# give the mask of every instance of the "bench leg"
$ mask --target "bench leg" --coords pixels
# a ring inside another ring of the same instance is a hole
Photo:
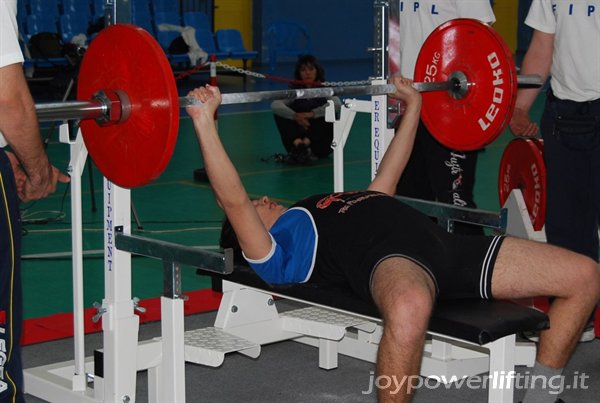
[[[508,403],[512,403],[514,398],[515,359],[516,336],[513,334],[494,341],[486,345],[489,350],[489,374],[490,380],[488,398],[488,403],[495,403],[499,402]]]
[[[338,346],[339,342],[337,341],[323,339],[319,339],[319,367],[327,370],[334,369],[338,367]]]

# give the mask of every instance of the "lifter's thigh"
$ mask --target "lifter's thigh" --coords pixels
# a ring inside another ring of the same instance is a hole
[[[575,293],[592,295],[598,292],[600,285],[600,268],[592,259],[577,253],[558,247],[544,243],[515,238],[507,237],[500,248],[495,264],[492,279],[492,292],[495,298],[517,298],[541,296],[567,297]]]
[[[402,257],[390,257],[378,264],[373,275],[371,285],[372,296],[385,321],[390,324],[398,320],[405,320],[407,315],[414,319],[425,320],[425,326],[431,312],[435,298],[435,286],[431,277],[426,273],[424,269],[412,261]]]

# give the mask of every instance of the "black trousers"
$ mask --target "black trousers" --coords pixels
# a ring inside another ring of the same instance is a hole
[[[467,152],[451,150],[440,143],[430,134],[424,124],[420,122],[416,136],[413,151],[403,174],[398,184],[396,194],[431,201],[436,201],[457,206],[476,208],[473,191],[475,182],[476,166],[479,151],[471,151]],[[484,232],[481,227],[462,223],[455,223],[454,233],[470,235],[480,235]]]
[[[20,343],[22,328],[22,294],[20,261],[21,251],[21,226],[19,206],[13,172],[9,161],[4,151],[0,148],[0,356],[0,365],[1,369],[0,378],[0,402],[24,402],[23,379]]]
[[[307,131],[295,121],[274,115],[276,125],[280,134],[283,145],[288,153],[293,147],[294,139],[308,137],[311,142],[310,148],[315,155],[320,158],[324,158],[332,153],[331,145],[333,138],[333,123],[326,122],[324,117],[310,119],[310,126]]]
[[[544,156],[547,172],[547,200],[545,229],[548,243],[564,247],[590,257],[597,262],[599,258],[599,247],[598,226],[600,218],[600,99],[592,102],[577,102],[557,99],[550,93],[547,98],[541,121],[541,131],[544,141]]]

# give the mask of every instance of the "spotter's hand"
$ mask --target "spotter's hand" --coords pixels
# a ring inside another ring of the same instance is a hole
[[[518,137],[534,137],[538,134],[539,128],[537,124],[531,120],[528,112],[521,108],[516,107],[509,123],[509,127],[512,134]]]

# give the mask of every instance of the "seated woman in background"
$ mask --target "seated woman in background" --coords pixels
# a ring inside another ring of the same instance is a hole
[[[281,136],[282,142],[288,154],[284,161],[293,164],[307,164],[314,160],[327,157],[332,151],[331,144],[333,137],[333,123],[325,122],[325,110],[330,99],[334,102],[337,114],[341,106],[341,100],[337,97],[330,98],[321,98],[286,100],[276,100],[271,105],[275,121]],[[295,81],[289,86],[293,88],[307,88],[320,86],[321,82],[325,81],[325,71],[316,58],[311,55],[302,55],[297,61],[294,74]]]

